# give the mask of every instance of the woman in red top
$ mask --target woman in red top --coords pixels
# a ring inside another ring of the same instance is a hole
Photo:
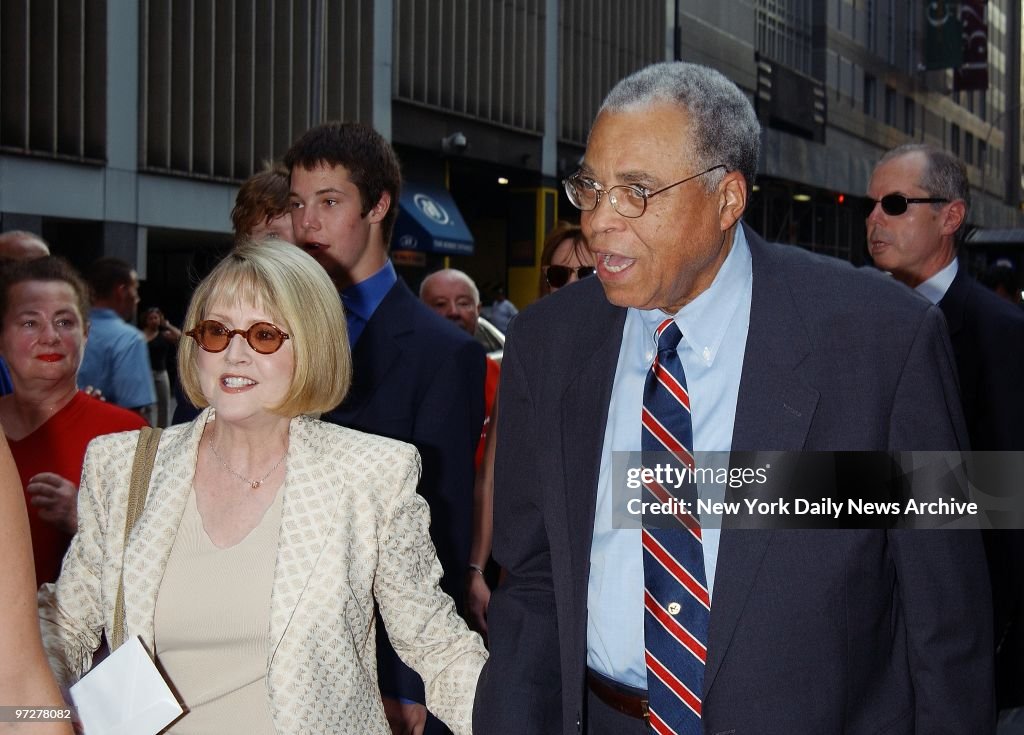
[[[0,280],[0,352],[8,363],[15,392],[0,399],[0,418],[26,492],[37,580],[38,584],[56,580],[65,551],[77,527],[77,492],[86,446],[91,439],[103,434],[136,429],[146,425],[139,415],[91,397],[78,390],[76,381],[88,330],[89,291],[72,267],[63,259],[53,256],[12,264]]]

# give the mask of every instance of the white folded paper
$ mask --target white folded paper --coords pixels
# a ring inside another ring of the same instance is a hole
[[[70,688],[71,698],[87,735],[156,735],[183,712],[182,708],[136,635],[128,640]]]

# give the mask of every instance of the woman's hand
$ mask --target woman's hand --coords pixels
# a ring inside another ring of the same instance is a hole
[[[26,488],[30,504],[36,508],[41,519],[59,528],[70,536],[77,532],[78,521],[77,516],[77,501],[78,487],[56,473],[44,472],[31,477]]]
[[[470,568],[467,573],[465,604],[466,618],[470,628],[481,634],[486,646],[487,638],[487,610],[489,603],[491,591],[484,578],[477,570]]]

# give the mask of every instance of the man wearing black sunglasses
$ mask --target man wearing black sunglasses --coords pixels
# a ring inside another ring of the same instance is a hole
[[[957,246],[964,231],[970,206],[970,188],[964,164],[952,154],[926,144],[906,144],[886,153],[875,167],[867,191],[873,205],[866,218],[869,250],[876,266],[912,288],[944,311],[959,374],[960,394],[972,451],[1024,451],[1024,393],[1019,385],[1024,372],[1024,312],[1002,300],[974,280],[957,260]],[[997,698],[1000,708],[1024,705],[1024,543],[1019,530],[988,533],[985,539],[995,603]]]

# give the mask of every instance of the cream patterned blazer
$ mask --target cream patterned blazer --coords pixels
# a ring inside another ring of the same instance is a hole
[[[442,572],[429,536],[429,509],[415,490],[420,472],[420,459],[413,446],[299,416],[291,421],[279,545],[272,589],[267,684],[275,727],[279,733],[350,733],[390,735],[377,686],[374,601],[378,602],[385,625],[398,654],[424,678],[428,708],[456,733],[469,735],[475,686],[487,654],[478,635],[469,631],[437,584]],[[125,547],[123,536],[130,474],[138,431],[102,436],[88,445],[78,499],[79,530],[70,547],[58,582],[39,589],[39,612],[45,648],[61,685],[71,684],[87,672],[103,631],[112,630],[117,585],[123,557],[127,633],[154,650],[154,614],[158,590],[193,480],[203,426],[213,415],[209,408],[192,423],[168,428],[161,437],[146,505]]]

